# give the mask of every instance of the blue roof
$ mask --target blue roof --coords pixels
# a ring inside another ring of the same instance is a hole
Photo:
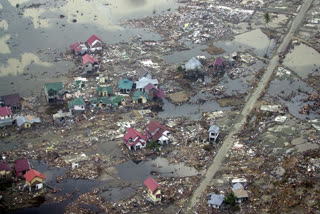
[[[208,199],[208,204],[211,205],[216,205],[221,206],[222,202],[223,203],[225,195],[224,197],[224,195],[220,195],[212,193],[207,195],[210,196],[209,201]]]
[[[208,131],[209,132],[218,133],[219,131],[219,127],[215,125],[211,126]]]

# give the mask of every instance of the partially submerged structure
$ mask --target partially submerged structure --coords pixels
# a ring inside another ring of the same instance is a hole
[[[144,183],[148,190],[147,195],[148,199],[149,199],[153,202],[161,202],[162,197],[161,193],[160,186],[153,178],[149,177],[144,181]]]

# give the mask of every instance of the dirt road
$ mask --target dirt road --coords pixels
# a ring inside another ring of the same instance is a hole
[[[196,205],[198,198],[204,191],[209,184],[216,173],[219,169],[228,151],[231,147],[233,143],[233,136],[238,133],[241,129],[242,125],[246,122],[247,117],[254,107],[256,102],[266,87],[275,69],[278,65],[279,59],[278,54],[286,50],[290,42],[292,37],[299,26],[303,20],[307,12],[313,1],[314,0],[305,0],[300,10],[292,23],[288,32],[283,39],[276,52],[270,61],[266,70],[258,86],[248,99],[243,109],[232,128],[228,136],[224,139],[223,144],[218,152],[215,157],[211,165],[208,169],[201,182],[194,192],[185,210],[188,213],[192,213],[195,205]]]

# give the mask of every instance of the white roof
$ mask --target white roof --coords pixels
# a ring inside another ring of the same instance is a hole
[[[231,181],[233,183],[247,183],[247,179],[245,178],[236,178]]]
[[[146,77],[142,77],[139,81],[136,82],[136,88],[144,88],[150,83],[154,85],[160,84],[159,83],[157,79],[151,79]]]
[[[185,65],[186,70],[190,70],[201,69],[202,67],[202,66],[201,62],[194,57],[192,57]]]

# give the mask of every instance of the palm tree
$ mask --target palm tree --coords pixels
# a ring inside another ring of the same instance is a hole
[[[271,19],[268,11],[266,11],[264,15],[264,19],[266,24],[266,26],[268,30],[268,34],[270,35],[270,32],[268,27],[268,23],[269,23]],[[269,39],[269,44],[266,51],[265,57],[267,58],[268,50],[270,45],[271,39]]]

